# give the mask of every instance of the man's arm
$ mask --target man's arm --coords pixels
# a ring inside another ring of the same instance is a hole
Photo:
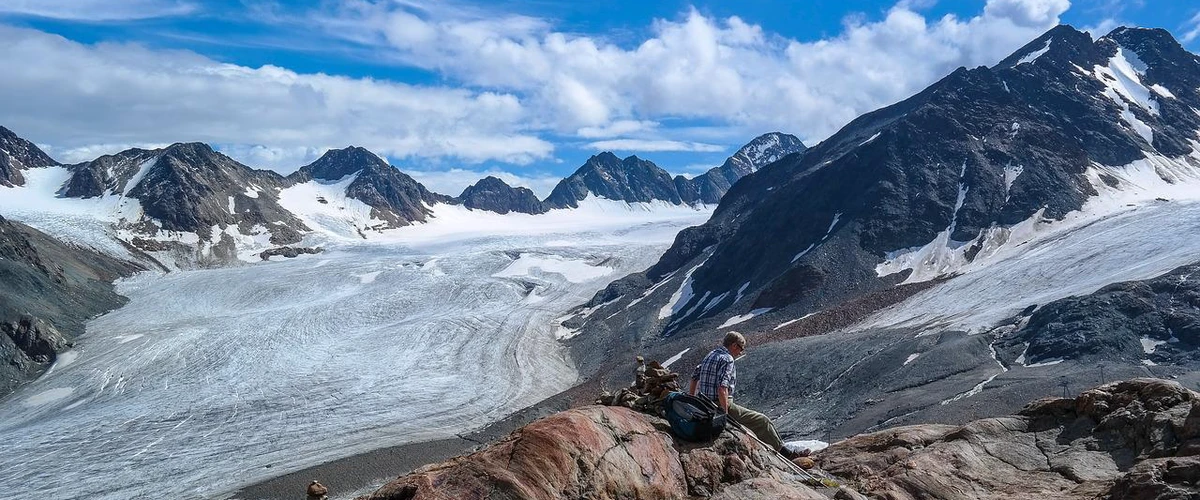
[[[718,400],[718,405],[724,412],[728,413],[729,403],[729,391],[728,387],[724,386],[719,386],[717,390]]]
[[[698,381],[695,377],[691,379],[688,395],[695,396],[698,388]]]

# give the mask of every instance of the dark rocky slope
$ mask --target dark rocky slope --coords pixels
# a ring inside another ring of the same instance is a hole
[[[1052,220],[1080,207],[1095,191],[1084,170],[1091,164],[1124,165],[1151,153],[1172,157],[1191,152],[1190,142],[1200,127],[1200,96],[1192,82],[1200,80],[1200,61],[1161,30],[1119,29],[1097,41],[1067,26],[1060,25],[994,67],[961,68],[912,98],[860,117],[821,144],[763,168],[733,185],[707,224],[682,231],[660,261],[640,275],[616,282],[589,304],[613,303],[587,320],[589,330],[631,330],[635,339],[684,334],[715,326],[723,318],[757,309],[784,310],[793,318],[893,286],[907,277],[909,271],[879,277],[875,269],[890,253],[927,244],[944,231],[951,245],[972,258],[988,236],[999,237],[1012,225],[1039,215]],[[1168,89],[1150,95],[1149,104],[1133,102],[1107,87],[1109,61],[1119,55],[1130,60],[1135,49],[1145,66],[1143,85]],[[689,291],[661,317],[657,313],[686,282]],[[1045,46],[1049,49],[1031,62],[1016,64]],[[1140,123],[1149,128],[1153,141],[1146,141]],[[1102,68],[1085,74],[1076,68]],[[644,294],[637,307],[625,307]]]
[[[59,352],[69,347],[74,339],[83,333],[85,320],[125,304],[126,299],[115,292],[112,283],[118,277],[129,275],[142,269],[133,264],[116,260],[92,251],[66,245],[27,226],[0,217],[0,281],[4,286],[0,287],[0,397],[9,393],[22,382],[38,375],[55,361]]]
[[[104,155],[92,161],[72,166],[72,175],[62,190],[62,195],[71,198],[92,198],[112,194],[125,194],[131,186],[127,185],[139,173],[146,162],[154,160],[162,154],[162,150],[147,150],[135,148],[110,155]]]
[[[24,185],[24,177],[20,171],[27,169],[58,165],[56,161],[52,159],[32,143],[19,137],[7,128],[0,126],[0,186],[14,187]]]
[[[428,207],[436,203],[451,203],[453,198],[428,191],[425,187],[366,149],[359,147],[349,147],[339,150],[330,150],[314,162],[301,168],[286,179],[290,185],[311,180],[326,181],[336,181],[355,174],[355,179],[346,187],[346,196],[363,202],[372,208],[371,216],[385,221],[380,229],[405,226],[415,222],[423,222],[430,213]]]
[[[486,210],[502,214],[513,212],[532,214],[546,213],[547,208],[530,189],[522,187],[512,187],[499,178],[489,176],[466,188],[456,200],[464,206],[473,209]]]

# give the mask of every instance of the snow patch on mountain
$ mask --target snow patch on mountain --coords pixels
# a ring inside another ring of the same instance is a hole
[[[366,238],[362,231],[377,227],[386,226],[386,221],[372,217],[372,207],[359,200],[346,196],[346,189],[357,178],[358,172],[335,181],[312,180],[283,189],[279,194],[279,205],[298,217],[307,227],[327,236],[342,239]]]
[[[131,258],[130,251],[113,237],[116,233],[110,224],[135,221],[142,217],[143,212],[140,202],[136,199],[113,194],[85,199],[58,197],[58,191],[70,179],[71,173],[66,167],[53,166],[22,171],[27,181],[23,187],[0,187],[0,215],[23,223],[66,242],[95,250],[120,258]]]
[[[1022,57],[1014,66],[1032,62],[1047,52],[1050,48],[1053,39],[1047,39],[1045,45],[1040,49],[1034,51]]]
[[[138,185],[145,176],[157,163],[160,157],[161,156],[156,156],[142,162],[139,166],[137,171],[131,179],[127,182],[121,195],[126,196],[134,187]]]
[[[1154,115],[1159,115],[1158,103],[1151,99],[1151,90],[1141,82],[1141,78],[1145,73],[1148,67],[1138,57],[1135,52],[1120,46],[1117,52],[1109,61],[1107,66],[1095,66],[1094,71],[1095,77],[1104,84],[1111,92],[1106,92],[1107,96],[1120,104],[1126,104],[1118,96],[1122,97],[1128,101],[1136,104]]]
[[[1089,199],[1081,210],[1067,214],[1062,220],[1044,220],[1041,211],[1013,227],[990,227],[971,242],[956,249],[948,247],[944,231],[927,246],[891,253],[876,269],[880,276],[913,268],[909,282],[954,274],[958,276],[871,316],[853,328],[898,327],[983,331],[1031,304],[1043,304],[1066,296],[1090,293],[1112,282],[1146,279],[1195,260],[1200,251],[1200,239],[1194,236],[1200,229],[1200,153],[1174,159],[1153,155],[1118,168],[1094,164],[1086,175],[1099,194]],[[965,259],[964,251],[972,245],[982,246],[974,259]],[[1101,175],[1118,181],[1114,187],[1101,180]]]
[[[707,262],[707,256],[703,261],[689,269],[684,276],[681,284],[668,301],[659,311],[658,315],[659,319],[664,319],[672,317],[679,313],[686,304],[689,303],[694,294],[693,287],[692,274]],[[712,249],[706,249],[706,253]],[[676,318],[677,321],[682,318]]]
[[[755,169],[759,167],[776,161],[783,156],[778,152],[781,145],[779,136],[775,134],[770,134],[762,137],[762,140],[753,142],[749,144],[742,150],[750,161],[751,166]]]
[[[931,242],[922,246],[889,253],[884,261],[876,266],[876,272],[880,277],[911,269],[912,273],[906,278],[905,283],[926,281],[951,272],[965,263],[968,245],[950,239],[957,226],[958,214],[965,201],[969,189],[964,183],[966,165],[964,162],[960,170],[958,193],[949,224],[943,231],[939,232]],[[985,240],[993,243],[1006,241],[1009,234],[1002,230],[996,231],[989,229],[986,233]]]
[[[732,316],[716,328],[719,329],[723,329],[747,321],[772,310],[774,308],[761,308],[752,310],[745,314]]]

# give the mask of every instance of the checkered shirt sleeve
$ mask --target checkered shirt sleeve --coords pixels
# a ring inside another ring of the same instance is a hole
[[[698,381],[698,393],[706,396],[717,402],[717,391],[719,387],[727,387],[732,396],[736,382],[736,373],[733,356],[723,347],[719,347],[709,353],[695,369],[691,379]]]

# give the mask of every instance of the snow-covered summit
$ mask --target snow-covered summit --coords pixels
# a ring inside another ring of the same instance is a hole
[[[806,147],[797,137],[779,132],[771,132],[757,137],[738,150],[727,162],[737,164],[740,169],[751,173],[790,154],[804,151]]]

